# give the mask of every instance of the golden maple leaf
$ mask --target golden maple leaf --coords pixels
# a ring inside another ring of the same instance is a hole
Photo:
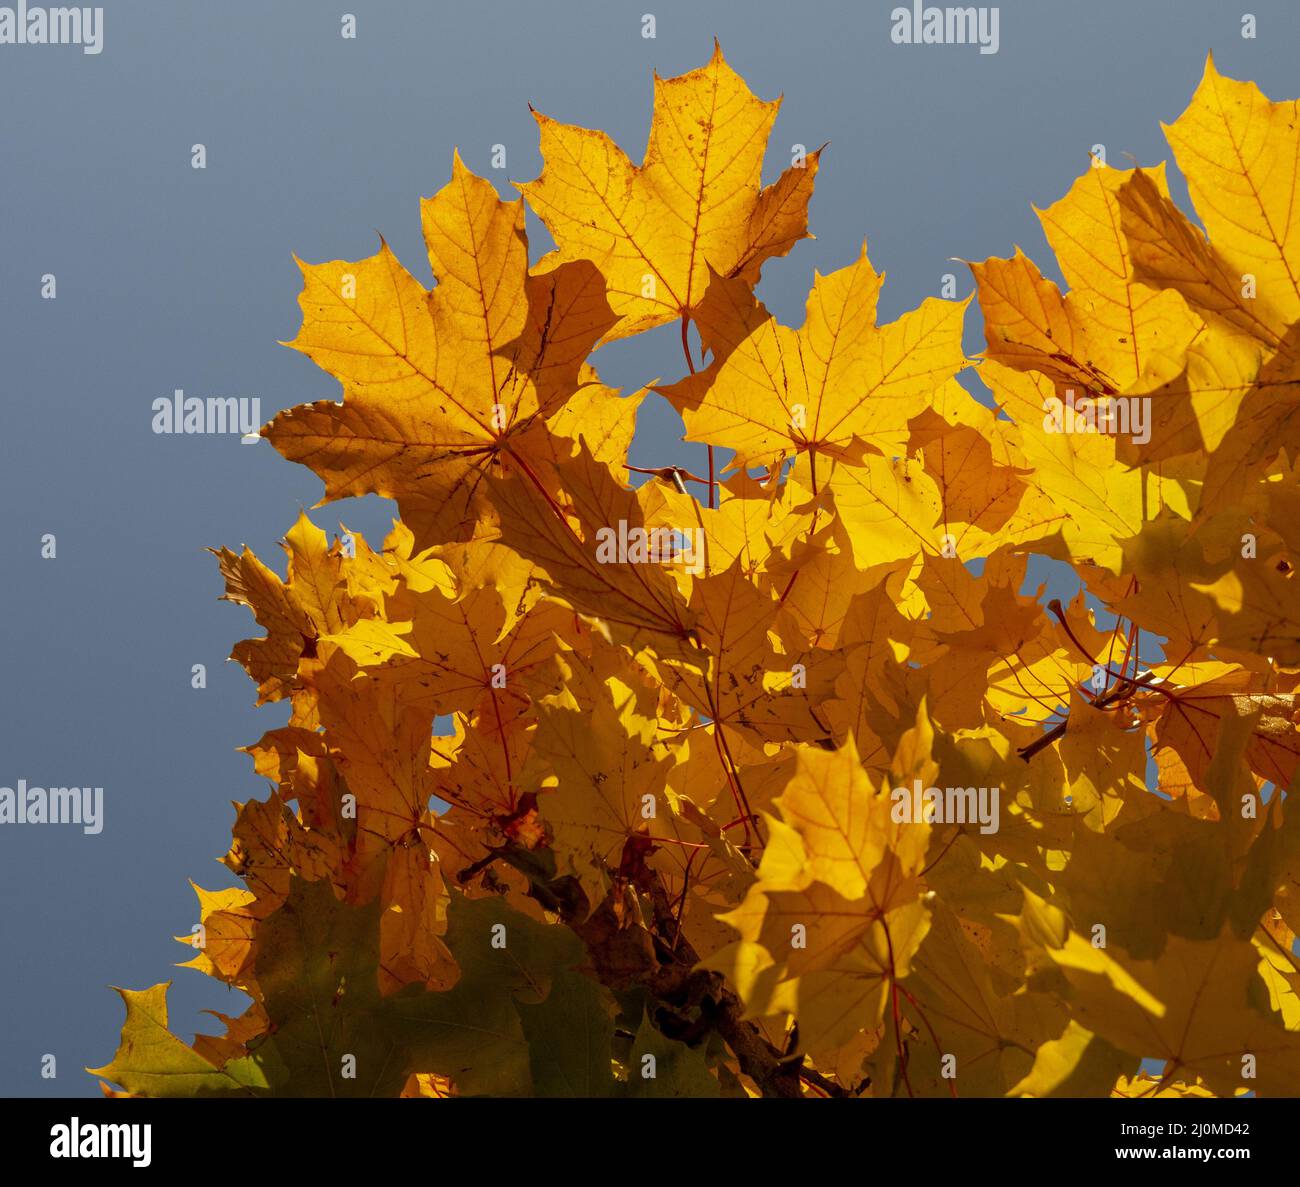
[[[536,111],[544,168],[539,179],[518,187],[559,244],[554,258],[542,262],[545,268],[559,261],[591,260],[606,278],[610,304],[618,319],[606,340],[626,337],[671,321],[693,317],[708,288],[710,271],[756,283],[764,260],[785,254],[807,234],[807,208],[818,166],[819,151],[791,165],[773,185],[761,189],[760,178],[767,139],[781,102],[760,102],[726,62],[717,43],[708,65],[672,79],[655,78],[654,117],[643,164],[636,167],[605,133],[560,123]]]

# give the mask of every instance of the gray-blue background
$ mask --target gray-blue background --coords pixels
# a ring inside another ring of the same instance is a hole
[[[638,160],[649,128],[652,68],[671,76],[704,63],[716,33],[731,63],[763,99],[784,92],[768,173],[788,162],[789,144],[830,142],[810,216],[817,238],[768,266],[760,293],[781,319],[798,324],[811,274],[847,264],[866,235],[873,264],[888,271],[882,319],[915,305],[954,270],[964,296],[970,277],[949,259],[1007,255],[1018,242],[1054,275],[1033,210],[1060,197],[1100,141],[1112,163],[1153,163],[1169,155],[1158,127],[1185,107],[1211,47],[1225,73],[1255,79],[1273,99],[1300,96],[1300,6],[1293,1],[1009,0],[1001,4],[1001,51],[892,45],[888,2],[569,0],[499,3],[107,0],[102,55],[68,47],[0,46],[0,349],[4,415],[0,435],[0,646],[0,784],[103,785],[107,825],[93,838],[72,827],[0,828],[0,1094],[95,1093],[82,1068],[111,1058],[123,1011],[109,984],[140,988],[175,975],[171,1020],[184,1036],[204,1027],[203,1007],[238,1013],[243,999],[196,973],[171,969],[186,953],[171,940],[195,920],[187,877],[214,888],[233,881],[212,859],[227,847],[232,801],[267,792],[237,748],[284,720],[280,709],[253,710],[254,687],[224,656],[253,626],[246,612],[215,601],[221,584],[206,545],[246,543],[278,565],[277,539],[321,492],[314,475],[236,437],[154,436],[149,404],[180,386],[188,395],[261,397],[263,416],[298,402],[336,397],[336,383],[277,342],[296,333],[299,276],[290,252],[312,261],[370,255],[379,230],[416,275],[429,282],[416,201],[446,183],[454,145],[476,171],[489,172],[491,144],[507,145],[510,179],[529,180],[541,166],[528,101],[555,117],[606,129]],[[679,374],[672,327],[597,356],[606,380],[626,385]],[[634,461],[702,463],[663,402],[643,412]],[[373,499],[314,511],[317,524],[383,534],[392,506]],[[1242,7],[1258,14],[1259,39],[1240,39]],[[357,14],[357,40],[339,37],[343,11]],[[58,299],[40,300],[40,277],[57,274]],[[57,534],[58,559],[40,559],[40,536]],[[193,663],[208,665],[208,689],[190,689]],[[58,1079],[40,1079],[42,1054],[58,1056]],[[190,168],[193,143],[207,145],[207,171]],[[657,15],[657,39],[641,38],[643,12]],[[983,345],[974,308],[966,345]]]

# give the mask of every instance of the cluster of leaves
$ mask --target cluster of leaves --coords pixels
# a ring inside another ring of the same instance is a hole
[[[1300,603],[1293,569],[1300,554],[1300,131],[1297,108],[1208,69],[1187,112],[1166,130],[1205,231],[1171,202],[1163,169],[1090,168],[1040,217],[1070,291],[1064,294],[1023,255],[972,265],[988,341],[979,361],[962,353],[964,302],[932,299],[888,325],[875,324],[881,278],[865,255],[813,283],[802,327],[780,326],[752,295],[762,264],[805,238],[817,153],[761,189],[760,168],[778,103],[758,101],[717,52],[704,68],[656,84],[645,163],[635,166],[607,136],[538,116],[545,170],[510,203],[456,159],[450,183],[421,207],[436,288],[427,291],[391,254],[303,267],[301,350],[343,383],[343,400],[288,409],[262,430],[278,450],[323,478],[327,500],[373,492],[396,500],[401,515],[379,552],[358,535],[331,542],[303,516],[288,535],[285,581],[250,553],[219,553],[228,598],[249,607],[266,633],[234,650],[266,701],[289,701],[292,718],[247,750],[275,791],[239,806],[227,863],[244,887],[199,894],[204,943],[189,965],[249,994],[249,1009],[189,1046],[167,1031],[166,985],[128,994],[122,1047],[100,1075],[130,1094],[998,1095],[1300,1094],[1300,822],[1286,800],[1299,764]],[[587,358],[599,344],[667,325],[682,328],[683,378],[653,389],[681,413],[688,439],[733,452],[725,481],[666,467],[632,490],[626,457],[642,393],[605,388]],[[1149,400],[1150,439],[1056,431],[1042,410],[1064,394]],[[901,819],[891,789],[997,788],[997,820]],[[1080,589],[1068,606],[1024,589],[1031,553],[1071,565]],[[559,247],[530,265],[522,202],[528,201]],[[602,553],[609,528],[655,541],[665,556]],[[954,379],[970,365],[994,395],[990,409]]]

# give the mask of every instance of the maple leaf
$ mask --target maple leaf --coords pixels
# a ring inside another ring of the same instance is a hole
[[[1294,691],[1265,691],[1263,682],[1246,671],[1226,671],[1222,677],[1192,684],[1169,697],[1154,728],[1158,743],[1178,751],[1190,776],[1199,785],[1203,786],[1211,758],[1219,748],[1223,719],[1257,715],[1245,753],[1253,771],[1261,778],[1284,788],[1292,787],[1300,760],[1300,735],[1295,726],[1300,709]]]
[[[989,357],[1018,369],[1040,371],[1061,387],[1108,397],[1129,389],[1142,377],[1151,387],[1170,379],[1180,371],[1180,358],[1200,330],[1200,323],[1176,294],[1133,283],[1130,247],[1121,229],[1119,191],[1133,174],[1104,166],[1088,169],[1066,196],[1038,215],[1071,290],[1064,296],[1019,249],[1013,259],[971,264],[984,314]],[[1163,196],[1168,194],[1163,168],[1150,172],[1150,181]]]
[[[772,833],[755,881],[738,909],[722,917],[742,934],[739,942],[713,956],[708,963],[736,981],[749,1012],[759,1015],[786,1010],[799,1018],[804,1041],[815,1051],[845,1042],[855,1031],[878,1025],[895,981],[903,976],[929,925],[929,911],[920,900],[920,875],[930,837],[927,823],[900,824],[892,819],[892,800],[885,789],[872,789],[851,739],[837,752],[800,751],[796,775],[777,804],[782,818],[768,821]],[[895,755],[895,762],[924,779],[933,773],[928,722],[922,718]]]
[[[374,492],[396,499],[418,542],[428,544],[465,536],[478,520],[480,481],[536,420],[548,418],[579,385],[582,363],[611,321],[601,276],[589,263],[577,262],[535,276],[529,273],[522,201],[502,203],[490,183],[471,174],[456,156],[451,182],[421,208],[425,238],[438,286],[430,293],[401,266],[385,243],[378,254],[362,261],[304,265],[303,327],[292,344],[343,382],[343,403],[323,402],[283,411],[263,432],[287,458],[309,465],[326,482],[326,500]]]
[[[1300,1088],[1300,1045],[1278,1020],[1252,1005],[1252,984],[1257,977],[1258,956],[1251,944],[1227,933],[1219,938],[1195,941],[1172,937],[1161,959],[1133,963],[1133,976],[1157,995],[1157,1001],[1119,997],[1106,993],[1095,974],[1070,968],[1065,972],[1077,994],[1077,1015],[1082,1023],[1127,1050],[1146,1049],[1150,1057],[1166,1062],[1162,1079],[1191,1074],[1219,1094],[1231,1096],[1242,1083],[1243,1056],[1254,1056],[1258,1075],[1249,1085],[1262,1095],[1294,1096]]]
[[[950,907],[935,911],[931,926],[912,962],[901,1012],[913,1025],[906,1070],[907,1086],[916,1095],[949,1095],[943,1072],[945,1057],[956,1063],[962,1096],[998,1096],[1007,1094],[1033,1065],[1039,1046],[1062,1029],[1067,1009],[1059,997],[1043,992],[1028,991],[1010,995],[999,992],[999,970],[965,931]]]
[[[87,1069],[89,1073],[121,1085],[128,1093],[152,1096],[181,1096],[252,1095],[269,1085],[255,1061],[247,1057],[229,1060],[218,1066],[179,1040],[169,1031],[166,992],[170,985],[168,981],[142,991],[118,990],[126,1006],[127,1015],[121,1043],[113,1060],[103,1067]]]
[[[247,549],[239,556],[227,549],[215,551],[227,586],[222,598],[249,607],[267,632],[266,638],[241,642],[231,655],[259,685],[259,703],[290,697],[295,687],[299,660],[314,655],[317,638],[377,614],[383,586],[368,586],[360,596],[345,576],[341,548],[337,541],[330,547],[324,534],[303,513],[283,541],[288,555],[288,577],[284,582]]]
[[[1270,103],[1255,85],[1226,78],[1217,71],[1211,55],[1193,100],[1180,118],[1165,129],[1205,231],[1191,224],[1141,170],[1120,192],[1123,231],[1130,244],[1136,276],[1147,284],[1179,293],[1209,328],[1186,352],[1185,374],[1166,398],[1173,408],[1170,418],[1188,430],[1177,440],[1181,447],[1211,450],[1206,495],[1224,493],[1243,467],[1257,468],[1268,463],[1293,435],[1300,406],[1296,399],[1300,340],[1300,244],[1296,238],[1295,166],[1297,135],[1294,102]]]
[[[857,262],[828,276],[817,276],[809,296],[805,324],[797,331],[779,325],[773,318],[762,322],[726,355],[703,396],[692,400],[693,388],[664,390],[682,412],[688,439],[735,450],[735,467],[771,462],[776,455],[798,451],[853,457],[867,447],[888,457],[896,455],[908,439],[908,421],[925,408],[928,395],[964,366],[961,338],[965,303],[928,298],[921,307],[882,329],[875,325],[876,301],[883,278],[872,269],[864,248]]]
[[[783,621],[771,598],[744,579],[743,568],[735,561],[726,571],[693,581],[690,605],[701,650],[680,660],[665,658],[658,668],[667,685],[686,703],[715,723],[751,731],[768,741],[822,736],[828,732],[818,716],[818,701],[829,689],[837,671],[833,656],[824,651],[785,651],[781,645]]]
[[[557,241],[557,261],[592,261],[606,278],[611,308],[619,319],[605,339],[623,338],[671,321],[693,316],[707,289],[710,271],[755,283],[765,259],[786,254],[807,232],[807,207],[819,163],[819,150],[786,170],[774,185],[759,188],[765,145],[781,101],[760,102],[726,62],[717,43],[708,65],[672,79],[655,78],[654,115],[643,165],[636,167],[605,133],[561,123],[535,111],[545,169],[537,180],[518,187]]]
[[[663,567],[615,560],[607,564],[601,553],[602,536],[615,544],[620,522],[627,533],[646,531],[646,517],[637,493],[620,487],[607,468],[599,465],[582,442],[572,457],[554,468],[558,489],[567,504],[550,506],[536,498],[532,486],[516,474],[493,485],[493,498],[504,514],[500,526],[501,542],[534,562],[548,578],[554,595],[577,611],[602,622],[606,629],[627,640],[654,638],[659,648],[690,651],[694,618],[676,584]]]
[[[523,782],[543,788],[538,804],[542,816],[553,831],[555,849],[565,854],[594,904],[604,898],[611,877],[620,870],[626,847],[638,837],[650,837],[663,802],[662,797],[672,757],[654,748],[658,726],[655,696],[647,681],[630,673],[617,674],[585,665],[576,657],[562,693],[543,699],[538,705],[538,727],[533,742],[534,767],[523,772]],[[553,786],[544,782],[547,775],[553,777]]]

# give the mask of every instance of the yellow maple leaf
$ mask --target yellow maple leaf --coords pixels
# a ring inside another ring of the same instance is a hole
[[[654,117],[643,164],[636,167],[606,134],[559,122],[537,112],[544,168],[539,179],[518,187],[556,239],[559,261],[592,260],[607,279],[610,304],[619,320],[605,338],[622,338],[671,321],[693,316],[707,289],[710,271],[755,283],[765,259],[783,255],[807,233],[807,210],[819,159],[818,151],[791,165],[771,187],[759,188],[766,142],[781,101],[760,102],[726,62],[717,43],[708,65],[672,79],[655,78]]]
[[[793,331],[770,319],[762,322],[723,359],[706,392],[675,393],[691,440],[735,450],[735,467],[771,462],[776,455],[803,452],[853,458],[869,447],[889,458],[900,452],[908,438],[908,421],[926,407],[929,395],[965,365],[961,337],[965,303],[931,298],[889,326],[876,327],[876,302],[883,277],[873,270],[864,248],[857,262],[813,281],[803,327]]]
[[[430,293],[402,267],[385,243],[378,254],[361,261],[303,265],[302,328],[292,344],[342,381],[345,400],[300,406],[279,414],[263,432],[286,457],[308,465],[325,481],[327,500],[373,492],[394,498],[421,546],[472,534],[481,511],[480,482],[520,442],[529,426],[554,414],[578,386],[587,354],[611,321],[601,276],[590,263],[579,262],[530,276],[522,201],[501,202],[490,183],[472,174],[456,156],[449,185],[422,204],[425,239],[438,284]],[[562,335],[549,328],[563,320]]]

